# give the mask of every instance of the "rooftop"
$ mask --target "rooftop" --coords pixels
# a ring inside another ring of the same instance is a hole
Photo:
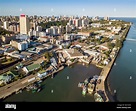
[[[36,69],[40,68],[40,64],[34,64],[27,66],[27,70],[30,71],[32,71]]]

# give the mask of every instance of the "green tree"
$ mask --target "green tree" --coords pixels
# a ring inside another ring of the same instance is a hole
[[[115,46],[121,48],[122,46],[122,42],[118,39],[117,38]]]
[[[49,52],[45,52],[44,56],[46,59],[48,63],[50,59]]]
[[[114,43],[108,42],[107,41],[107,45],[109,49],[113,49],[115,45]]]
[[[101,40],[102,43],[110,41],[109,40],[109,38],[105,37],[104,36]]]

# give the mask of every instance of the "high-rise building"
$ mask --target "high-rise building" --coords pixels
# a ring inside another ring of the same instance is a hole
[[[104,20],[108,20],[107,21],[110,19],[108,18],[110,17],[106,16],[105,15]]]
[[[3,28],[7,30],[8,30],[9,25],[8,21],[5,21],[3,25]]]
[[[21,14],[20,17],[20,34],[28,34],[29,28],[30,30],[29,25],[29,20],[27,16],[23,14]]]
[[[36,29],[36,31],[42,31],[42,27],[41,26],[37,26]]]

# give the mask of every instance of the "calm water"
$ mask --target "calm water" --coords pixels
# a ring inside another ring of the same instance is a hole
[[[116,60],[116,66],[113,66],[113,67],[108,78],[108,81],[112,91],[112,93],[114,89],[115,90],[117,91],[117,100],[118,100],[122,102],[128,102],[135,101],[136,103],[136,41],[130,41],[128,40],[124,42],[124,45],[119,54]],[[127,38],[129,38],[136,39],[136,18],[119,18],[123,20],[133,22],[133,25],[132,25],[130,30],[127,36]],[[131,79],[130,80],[130,75],[133,78]],[[132,52],[130,52],[130,49],[132,49]]]
[[[24,91],[22,93],[11,95],[13,96],[8,97],[5,101],[11,101],[32,102],[53,102],[77,102],[75,101],[84,102],[90,101],[88,102],[94,102],[94,99],[92,95],[90,95],[82,96],[81,92],[81,88],[78,87],[78,83],[81,82],[83,82],[85,79],[90,77],[94,75],[99,75],[101,71],[101,69],[96,67],[97,66],[92,65],[86,66],[81,65],[83,64],[76,64],[72,66],[74,67],[67,67],[56,75],[53,79],[49,78],[48,78],[42,83],[43,87],[43,89],[41,92],[35,93]],[[51,90],[53,90],[53,93],[51,93]],[[67,77],[68,75],[69,79]]]

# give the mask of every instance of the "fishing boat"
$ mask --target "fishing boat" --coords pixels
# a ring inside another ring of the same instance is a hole
[[[84,85],[84,83],[80,82],[78,83],[78,87],[83,87]]]
[[[94,98],[95,102],[104,102],[103,97],[102,99],[101,95],[96,92],[94,95]]]
[[[37,82],[38,84],[42,83],[42,80],[40,80]]]
[[[93,93],[95,85],[90,83],[88,85],[88,93],[91,94]]]
[[[93,77],[96,81],[97,80],[99,76],[98,75],[94,75]]]
[[[84,97],[86,95],[87,91],[86,87],[83,87],[82,94]]]
[[[41,90],[41,88],[39,88],[38,87],[37,92],[40,92]]]
[[[94,84],[96,80],[93,78],[90,80],[91,85],[92,84]]]
[[[86,78],[84,82],[86,86],[88,83],[88,79]]]

